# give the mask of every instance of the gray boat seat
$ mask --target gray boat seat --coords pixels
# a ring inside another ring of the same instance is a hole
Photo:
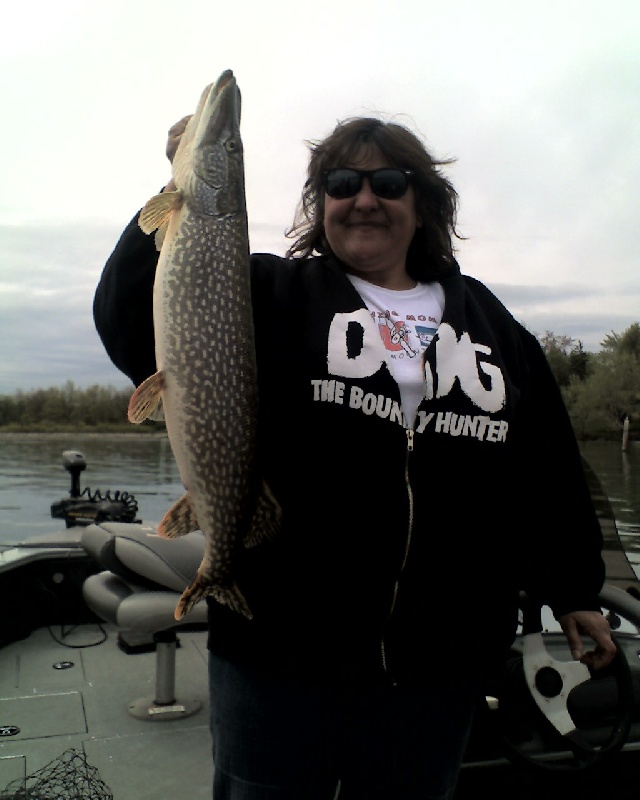
[[[205,629],[207,621],[207,603],[199,602],[183,620],[176,621],[173,615],[182,592],[195,576],[204,554],[204,534],[197,530],[173,541],[157,535],[154,528],[134,523],[103,522],[89,525],[82,532],[81,545],[103,570],[86,578],[83,584],[83,597],[87,605],[97,616],[118,627],[118,644],[128,654],[156,648],[156,693],[154,698],[144,698],[130,703],[129,711],[139,718],[159,720],[180,717],[198,710],[200,702],[182,699],[178,702],[175,696],[175,650],[178,645],[177,630],[181,628],[191,630]]]

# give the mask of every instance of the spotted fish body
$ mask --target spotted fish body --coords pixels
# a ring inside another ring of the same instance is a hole
[[[156,230],[156,243],[160,252],[154,286],[153,309],[158,372],[138,387],[129,404],[129,420],[138,423],[152,416],[161,404],[169,438],[186,493],[161,520],[158,533],[172,538],[200,528],[205,536],[205,552],[195,580],[184,592],[174,613],[178,620],[207,594],[249,618],[253,615],[234,579],[233,566],[239,547],[252,545],[277,530],[279,510],[267,488],[263,486],[256,469],[257,382],[250,286],[248,229],[244,185],[243,149],[240,134],[240,95],[234,75],[229,69],[203,91],[198,108],[187,124],[172,164],[176,192],[165,192],[151,199],[140,213],[139,225],[147,233]]]

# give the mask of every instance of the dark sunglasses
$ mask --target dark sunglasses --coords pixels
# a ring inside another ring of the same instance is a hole
[[[334,199],[344,199],[354,197],[362,189],[364,177],[368,179],[372,192],[377,196],[384,199],[399,199],[407,192],[413,171],[399,168],[381,168],[373,170],[358,170],[350,168],[337,168],[328,170],[324,174],[323,184],[327,194]]]

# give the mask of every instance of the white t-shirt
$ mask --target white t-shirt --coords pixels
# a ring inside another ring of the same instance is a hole
[[[413,426],[418,406],[425,392],[422,355],[432,339],[441,321],[444,308],[444,292],[439,282],[421,283],[409,290],[391,290],[372,284],[355,275],[346,274],[364,301],[378,327],[385,349],[388,367],[399,386],[403,413],[409,425]]]

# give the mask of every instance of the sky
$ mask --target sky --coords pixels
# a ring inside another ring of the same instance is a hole
[[[458,257],[462,271],[484,281],[532,333],[569,336],[594,353],[604,339],[640,320],[640,4],[635,0],[384,0],[271,1],[165,0],[37,0],[13,5],[0,32],[0,147],[4,190],[0,194],[0,395],[66,384],[129,387],[129,381],[111,363],[94,328],[92,298],[103,267],[125,225],[171,176],[165,150],[168,127],[194,110],[202,89],[227,68],[234,70],[242,95],[242,128],[251,250],[283,254],[289,242],[283,233],[292,220],[305,176],[309,142],[325,137],[340,119],[364,115],[399,121],[418,134],[436,157],[456,159],[445,171],[460,195]]]

